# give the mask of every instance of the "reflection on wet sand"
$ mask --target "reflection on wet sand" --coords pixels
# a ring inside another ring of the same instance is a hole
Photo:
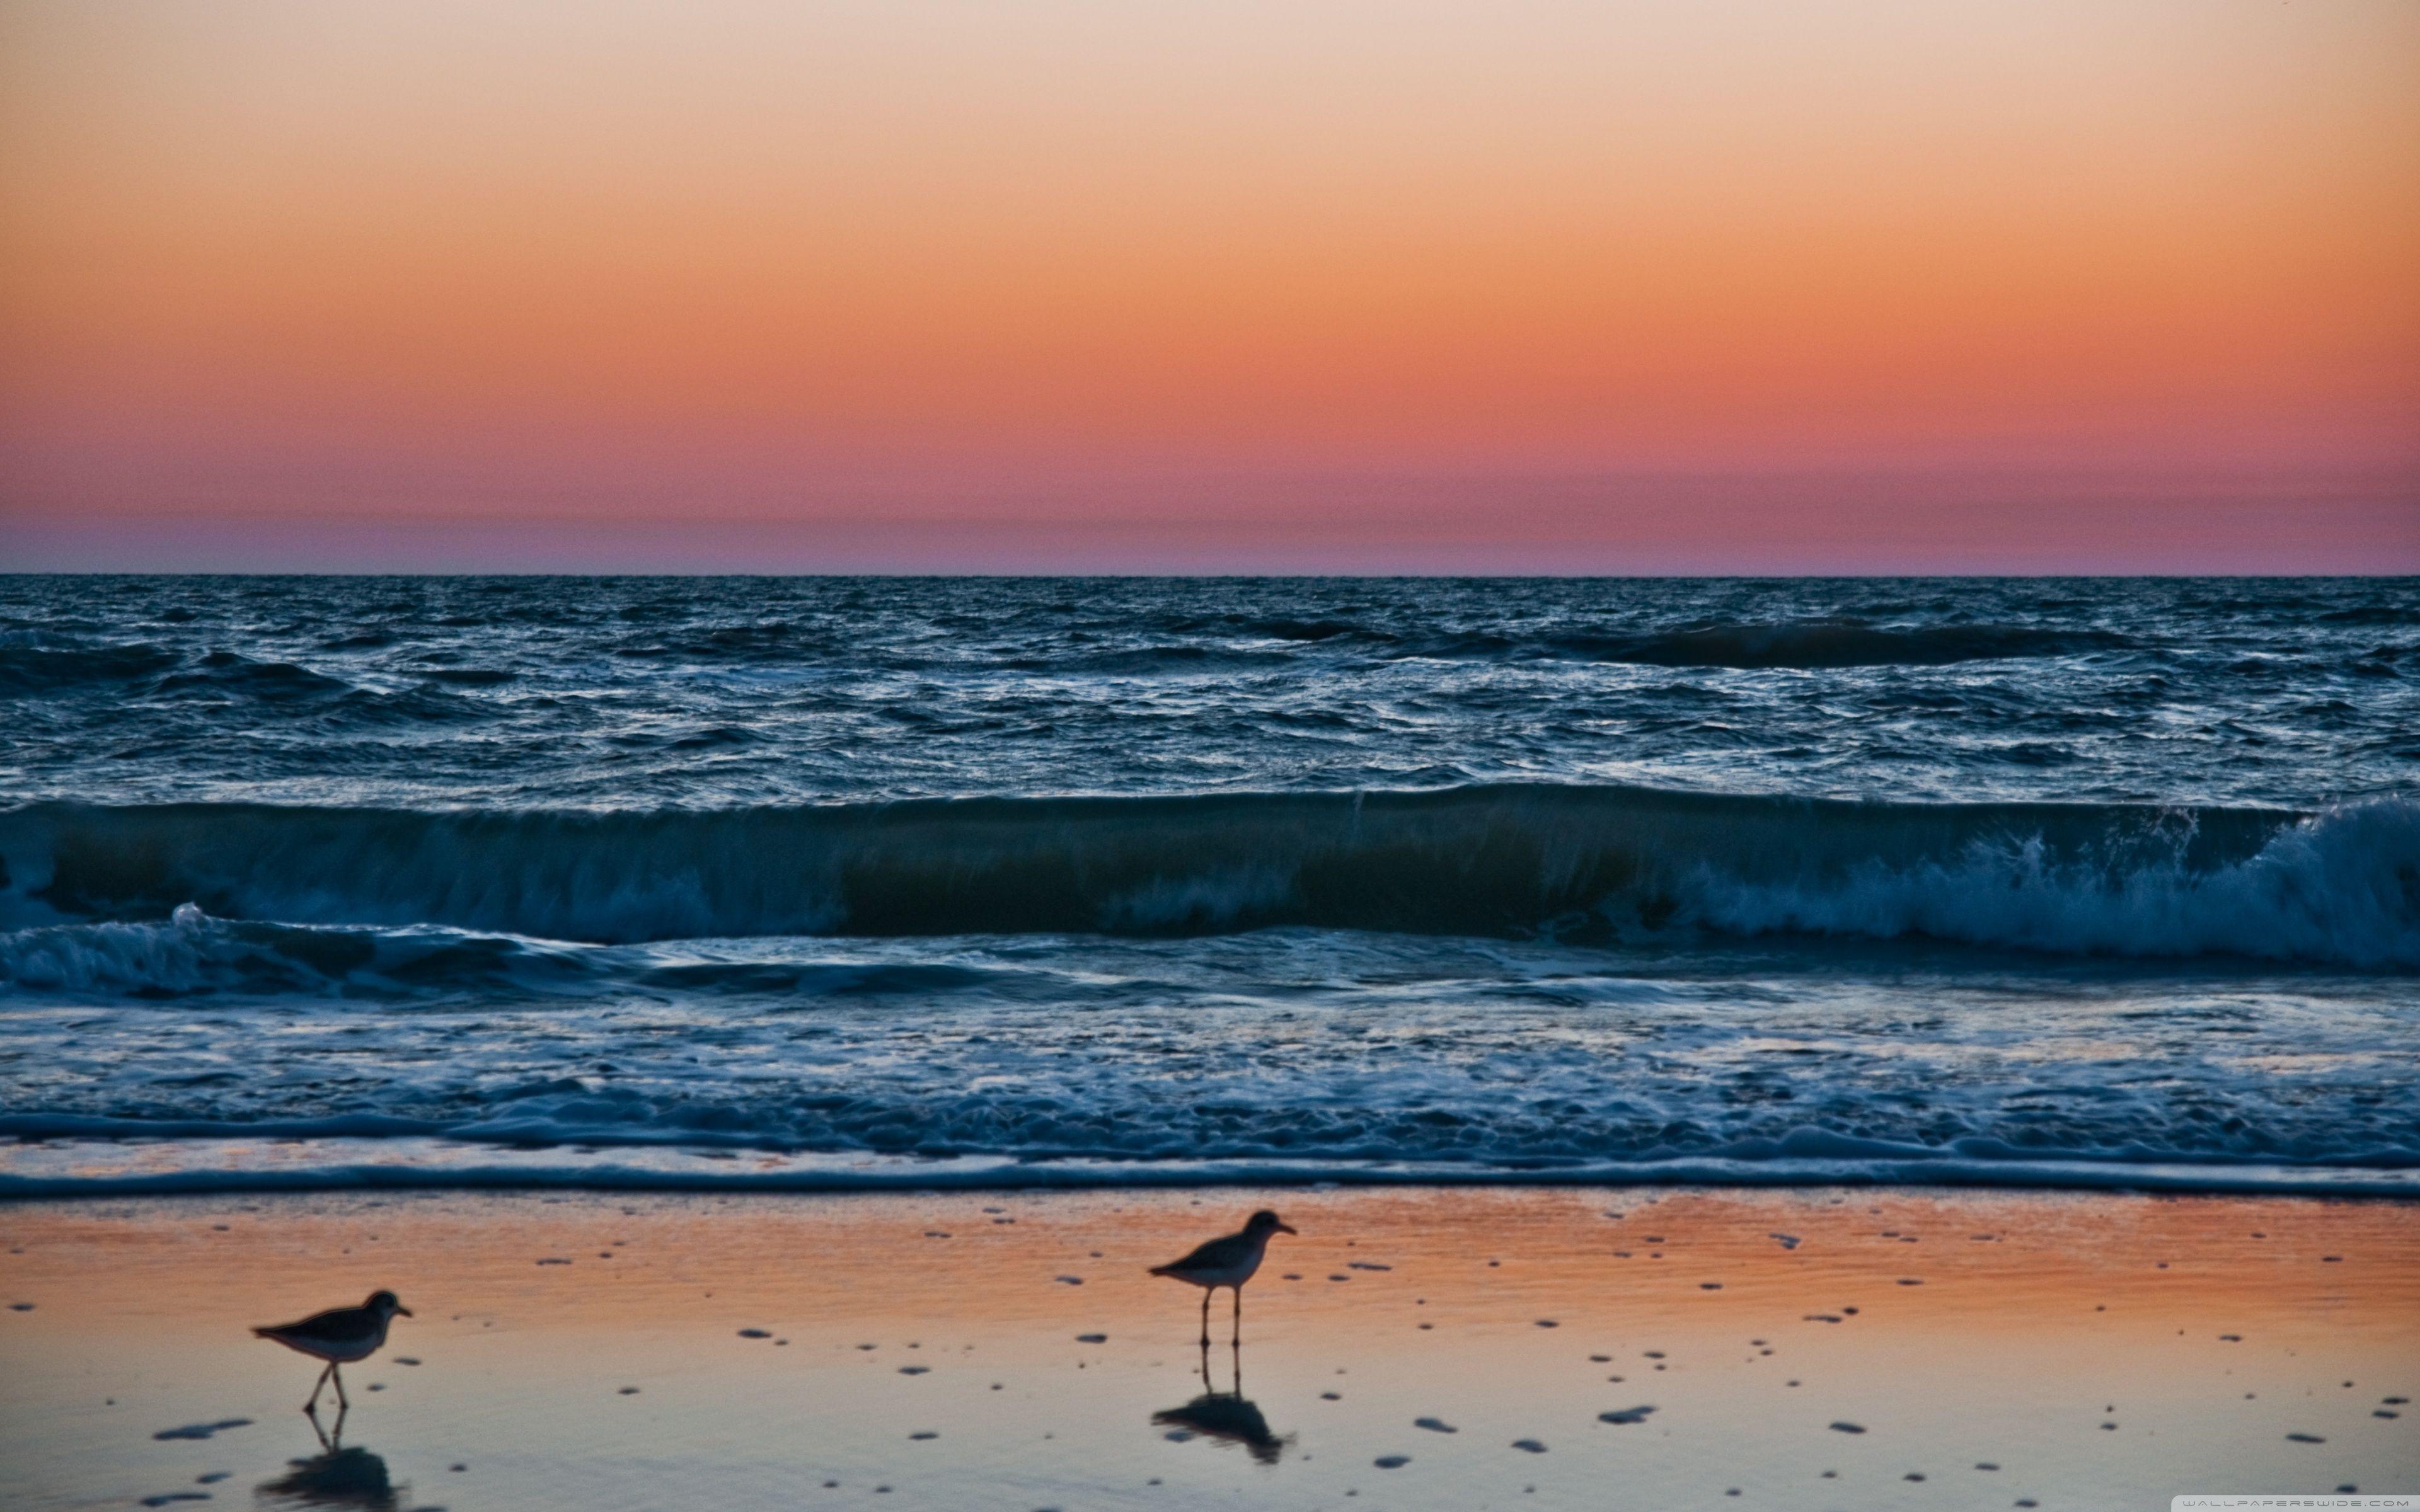
[[[410,1486],[395,1487],[383,1458],[363,1447],[345,1447],[342,1438],[348,1412],[341,1408],[333,1425],[322,1427],[315,1415],[309,1418],[321,1448],[319,1455],[289,1461],[287,1473],[256,1486],[256,1498],[273,1506],[364,1508],[368,1512],[398,1512]]]
[[[397,1488],[391,1480],[384,1459],[363,1447],[343,1447],[331,1442],[321,1455],[291,1461],[286,1473],[256,1487],[256,1498],[273,1506],[365,1508],[369,1512],[397,1512],[410,1487]]]
[[[1216,1194],[910,1195],[823,1199],[444,1194],[15,1205],[0,1220],[0,1506],[250,1504],[265,1508],[455,1506],[562,1512],[600,1504],[735,1507],[844,1501],[904,1512],[1102,1504],[1310,1508],[1602,1505],[1612,1484],[1637,1506],[1746,1506],[2152,1505],[2194,1478],[2379,1489],[2411,1483],[2420,1334],[2420,1234],[2411,1206],[2252,1199],[1868,1192],[1534,1190],[1290,1192],[1285,1211],[1310,1237],[1284,1241],[1257,1275],[1252,1392],[1226,1340],[1187,1362],[1181,1298],[1134,1259],[1178,1253],[1215,1228]],[[391,1277],[422,1304],[407,1353],[350,1381],[391,1475],[287,1423],[302,1367],[240,1333],[237,1320],[292,1316],[297,1275],[357,1300]]]
[[[1241,1394],[1240,1348],[1234,1350],[1233,1388],[1227,1392],[1217,1391],[1210,1373],[1209,1350],[1205,1344],[1202,1351],[1201,1373],[1203,1393],[1183,1405],[1153,1413],[1152,1423],[1183,1434],[1203,1436],[1222,1444],[1241,1444],[1255,1461],[1274,1466],[1293,1438],[1275,1435],[1259,1407]]]

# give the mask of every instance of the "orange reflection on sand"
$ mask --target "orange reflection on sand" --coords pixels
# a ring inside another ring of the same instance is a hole
[[[512,1506],[786,1504],[828,1480],[853,1493],[891,1485],[894,1507],[980,1505],[1012,1484],[1040,1504],[1163,1482],[1172,1503],[1327,1507],[1393,1464],[1389,1505],[1465,1507],[1536,1493],[1538,1505],[1600,1506],[1610,1484],[1642,1505],[1699,1504],[1734,1486],[1773,1504],[1970,1505],[1978,1486],[2055,1505],[2155,1499],[2183,1487],[2398,1485],[2420,1461],[2400,1410],[2420,1353],[2420,1233],[2402,1204],[2032,1194],[1384,1189],[1378,1191],[917,1195],[806,1197],[426,1195],[19,1205],[0,1212],[0,1291],[34,1305],[0,1320],[0,1498],[116,1500],[161,1490],[161,1473],[236,1469],[269,1488],[316,1442],[298,1412],[312,1365],[247,1336],[244,1326],[394,1288],[412,1309],[380,1356],[353,1369],[349,1445],[369,1447],[392,1480]],[[1198,1293],[1143,1273],[1266,1203],[1298,1227],[1248,1288],[1239,1350],[1221,1298],[1209,1350],[1196,1349]],[[251,1419],[189,1452],[162,1448],[162,1428]]]
[[[1837,1193],[1381,1188],[1368,1191],[1211,1194],[1103,1193],[754,1197],[537,1198],[423,1196],[140,1204],[140,1222],[85,1204],[23,1204],[6,1212],[11,1285],[39,1292],[95,1270],[141,1278],[120,1304],[133,1317],[269,1316],[309,1297],[343,1301],[383,1285],[492,1313],[528,1308],[534,1320],[575,1307],[586,1322],[641,1322],[667,1292],[706,1287],[783,1315],[890,1322],[947,1312],[1016,1327],[1063,1318],[1109,1296],[1121,1309],[1167,1314],[1172,1337],[1184,1337],[1199,1294],[1144,1273],[1268,1203],[1303,1232],[1277,1238],[1247,1300],[1250,1317],[1349,1329],[1362,1308],[1398,1309],[1425,1295],[1428,1320],[1492,1316],[1512,1304],[1552,1298],[1575,1328],[1714,1310],[1860,1310],[1898,1329],[1990,1331],[2108,1308],[2107,1329],[2141,1308],[2256,1311],[2274,1325],[2420,1335],[2420,1231],[2402,1204],[2291,1199]]]

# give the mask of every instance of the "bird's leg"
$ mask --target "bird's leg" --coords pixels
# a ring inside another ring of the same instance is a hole
[[[1211,1393],[1215,1391],[1210,1373],[1209,1357],[1209,1343],[1205,1336],[1201,1346],[1200,1367],[1204,1393]]]
[[[340,1406],[340,1416],[349,1410],[349,1402],[344,1390],[339,1365],[332,1362],[330,1368],[330,1373]]]
[[[1215,1291],[1215,1288],[1204,1288],[1201,1327],[1201,1342],[1205,1351],[1210,1340],[1208,1322],[1208,1317],[1211,1299]]]
[[[317,1401],[329,1378],[334,1367],[333,1362],[324,1367],[321,1375],[315,1381],[314,1389],[303,1409],[306,1414],[315,1416]]]
[[[1231,1337],[1239,1348],[1240,1338],[1240,1304],[1241,1289],[1239,1285],[1231,1288],[1233,1302],[1233,1307]]]

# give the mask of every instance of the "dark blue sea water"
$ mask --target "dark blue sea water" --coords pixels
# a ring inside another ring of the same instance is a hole
[[[789,1186],[1215,1180],[1885,1180],[2420,1192],[2420,583],[2407,580],[1923,581],[303,579],[0,579],[0,1194],[410,1181]]]

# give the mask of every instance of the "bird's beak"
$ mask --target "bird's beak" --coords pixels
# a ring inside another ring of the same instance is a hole
[[[1280,1223],[1276,1227],[1276,1231],[1298,1236],[1298,1231],[1287,1224]]]
[[[414,1316],[411,1308],[402,1306],[398,1304],[396,1311],[402,1316],[410,1317]]]

